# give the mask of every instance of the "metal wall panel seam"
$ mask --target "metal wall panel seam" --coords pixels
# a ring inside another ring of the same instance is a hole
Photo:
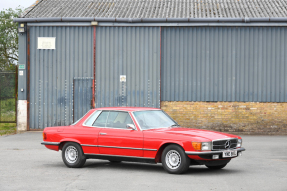
[[[31,38],[30,37],[31,31],[30,27],[27,26],[27,129],[29,132],[30,128],[30,123],[31,119],[30,118],[31,114],[30,112],[32,105],[30,97],[31,93],[30,94],[31,89],[30,84],[31,86],[30,80],[30,76],[31,70],[30,66],[31,58],[30,46],[31,40],[30,42]]]

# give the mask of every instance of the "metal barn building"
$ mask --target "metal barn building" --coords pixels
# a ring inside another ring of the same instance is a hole
[[[91,108],[111,106],[137,106],[162,108],[181,124],[190,127],[197,126],[213,129],[214,125],[227,127],[221,131],[248,132],[259,130],[263,132],[270,132],[271,125],[276,126],[276,132],[286,133],[287,125],[287,4],[286,0],[140,0],[72,0],[68,1],[56,0],[39,0],[14,21],[19,23],[19,45],[18,130],[41,130],[49,126],[69,125],[78,119]],[[269,123],[263,130],[259,127],[262,120]],[[273,124],[269,119],[270,117],[277,120]]]

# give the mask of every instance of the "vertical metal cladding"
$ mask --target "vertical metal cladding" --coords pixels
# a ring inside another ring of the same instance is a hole
[[[30,129],[41,129],[50,126],[70,125],[73,121],[73,90],[74,86],[73,81],[74,77],[93,77],[93,27],[30,27],[30,78],[29,117],[29,123]],[[42,49],[37,49],[37,45],[38,37],[56,37],[56,49],[52,50]]]
[[[287,102],[287,27],[166,27],[162,29],[162,58],[161,62],[162,70],[162,101],[233,101],[256,102]]]
[[[117,106],[131,106],[154,107],[160,107],[160,27],[97,27],[96,39],[96,103],[96,107]],[[126,76],[126,82],[123,78],[120,82],[120,75]]]
[[[74,99],[73,99],[73,121],[75,122],[79,119],[92,108],[93,88],[93,78],[91,77],[89,78],[85,77],[83,78],[75,77],[73,82],[74,86],[73,95]],[[72,108],[68,108],[71,110]]]

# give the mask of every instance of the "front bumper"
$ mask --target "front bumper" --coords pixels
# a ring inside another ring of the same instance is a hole
[[[223,151],[221,150],[217,151],[186,151],[184,152],[188,155],[199,155],[197,156],[205,155],[209,155],[222,154]],[[237,150],[237,152],[240,152],[245,151],[245,148],[241,147],[242,148],[234,149],[229,149],[232,150]]]

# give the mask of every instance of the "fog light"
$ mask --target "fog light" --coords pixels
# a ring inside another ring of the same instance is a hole
[[[214,155],[213,154],[212,159],[219,159],[219,155]]]
[[[238,152],[238,156],[242,156],[242,152]]]

